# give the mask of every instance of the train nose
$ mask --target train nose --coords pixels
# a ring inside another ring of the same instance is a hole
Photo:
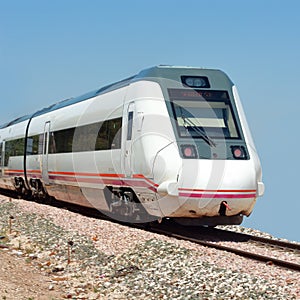
[[[192,217],[191,212],[193,212],[193,217],[212,216],[232,216],[240,214],[245,215],[249,215],[253,209],[258,193],[258,186],[256,173],[250,165],[251,161],[244,161],[243,164],[232,161],[211,161],[205,160],[199,161],[191,160],[184,162],[178,182],[178,196],[180,209],[175,214],[181,214]]]
[[[255,169],[251,160],[238,161],[230,160],[208,160],[184,159],[178,170],[177,177],[171,179],[167,178],[158,185],[157,190],[159,197],[159,206],[164,216],[177,217],[197,218],[208,217],[230,217],[238,215],[248,215],[252,212],[257,196],[263,193],[263,184],[258,182],[260,178]]]
[[[214,194],[214,192],[231,191],[241,192],[250,191],[256,193],[263,193],[263,184],[258,182],[258,177],[255,170],[252,165],[252,161],[243,161],[241,164],[239,161],[225,160],[217,160],[213,161],[209,160],[184,160],[178,182],[179,193],[186,191],[184,190]]]

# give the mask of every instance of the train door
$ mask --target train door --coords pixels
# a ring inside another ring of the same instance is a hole
[[[43,181],[45,184],[49,184],[48,164],[48,156],[49,148],[50,130],[50,121],[49,121],[45,123],[44,129],[43,142],[42,161],[42,177]]]
[[[124,148],[124,171],[126,176],[130,176],[132,175],[131,164],[132,148],[133,134],[133,129],[134,125],[133,123],[135,111],[135,106],[134,102],[130,102],[128,106],[126,118],[126,124],[127,124],[126,128]]]

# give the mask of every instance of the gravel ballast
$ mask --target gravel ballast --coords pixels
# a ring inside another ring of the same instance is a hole
[[[35,268],[49,276],[49,290],[61,291],[61,299],[250,299],[300,299],[300,290],[298,286],[299,272],[287,270],[270,265],[245,259],[233,254],[152,233],[102,220],[90,218],[65,210],[22,200],[10,200],[0,196],[0,244],[3,251],[22,257]],[[237,226],[237,232],[242,227]]]

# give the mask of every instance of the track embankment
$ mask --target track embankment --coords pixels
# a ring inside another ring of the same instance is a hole
[[[300,297],[300,292],[298,284],[299,272],[264,262],[259,262],[231,253],[184,240],[91,217],[63,209],[21,200],[10,200],[0,196],[0,236],[2,236],[0,254],[1,258],[9,255],[22,261],[36,274],[46,277],[45,285],[41,286],[44,292],[52,291],[60,295],[57,299],[75,298],[80,299],[217,299],[266,299],[296,299]],[[27,299],[34,296],[26,291],[18,293],[18,299]],[[3,296],[10,300],[16,291],[8,291]],[[227,241],[223,239],[222,243],[246,244],[243,242]],[[219,243],[211,238],[210,242]],[[28,287],[33,288],[34,282]]]

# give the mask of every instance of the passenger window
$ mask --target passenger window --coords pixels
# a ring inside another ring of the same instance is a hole
[[[44,135],[42,134],[41,133],[38,137],[38,154],[42,154],[43,152],[43,141]]]
[[[109,135],[109,143],[110,149],[120,149],[121,147],[121,134],[122,122],[122,118],[119,118],[111,120],[108,121],[108,125],[109,131],[108,129]]]
[[[5,153],[4,166],[8,166],[10,157],[23,156],[24,154],[24,143],[25,139],[23,138],[19,138],[21,139],[17,139],[8,141],[5,142]]]
[[[64,153],[73,152],[94,151],[114,149],[121,149],[121,138],[122,118],[114,118],[116,119],[107,120],[103,122],[99,122],[72,128],[57,131],[50,133],[49,153]]]
[[[133,120],[133,111],[132,111],[128,113],[128,120],[127,135],[127,140],[131,140],[132,136]]]
[[[32,137],[28,137],[27,140],[26,155],[32,155],[33,153],[33,139]]]
[[[101,123],[100,129],[98,132],[97,140],[96,143],[95,150],[106,150],[110,148],[109,146],[108,133],[108,122],[104,121],[106,122]]]
[[[66,129],[50,133],[50,142],[49,153],[67,153],[72,152],[73,137],[74,135],[75,128],[69,128],[71,129]],[[47,144],[48,137],[46,137],[46,142]]]
[[[47,154],[47,150],[48,138],[48,132],[45,132],[44,138],[45,137],[44,149],[43,154],[46,155]]]

